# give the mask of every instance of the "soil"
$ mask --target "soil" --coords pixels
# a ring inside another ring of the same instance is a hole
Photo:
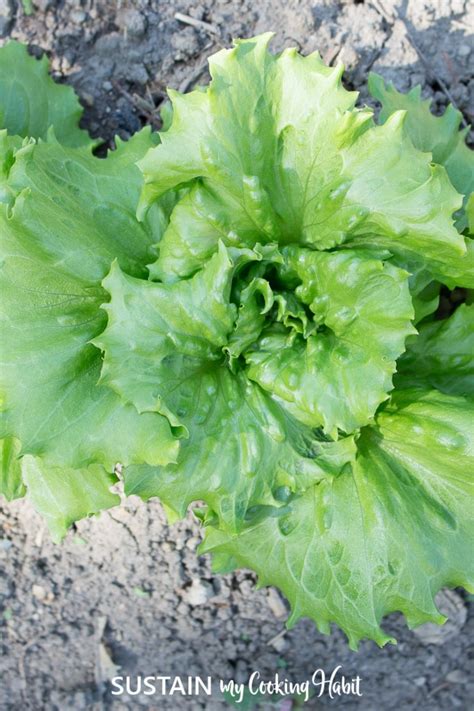
[[[300,621],[292,631],[285,631],[285,604],[273,590],[254,591],[255,577],[246,571],[216,578],[210,571],[210,561],[194,554],[201,533],[191,514],[184,522],[168,527],[158,501],[145,505],[132,497],[119,509],[79,523],[60,546],[53,545],[42,521],[24,500],[0,508],[0,708],[9,710],[154,709],[219,711],[233,707],[216,692],[211,699],[167,697],[113,697],[107,680],[118,666],[122,675],[197,675],[244,681],[257,669],[269,680],[277,673],[292,680],[305,680],[319,666],[329,672],[340,664],[346,677],[360,675],[363,698],[311,699],[304,707],[312,710],[333,704],[366,711],[385,709],[467,709],[474,694],[474,683],[469,673],[473,655],[474,610],[469,597],[457,592],[443,602],[452,608],[455,620],[438,631],[409,631],[400,615],[391,615],[384,625],[400,642],[381,650],[367,641],[357,653],[349,651],[343,634],[335,629],[330,637],[321,636],[310,621]],[[467,0],[344,0],[266,0],[256,3],[249,0],[155,1],[33,0],[31,15],[24,14],[30,2],[0,0],[0,43],[10,36],[29,43],[34,53],[48,52],[56,78],[73,85],[85,106],[84,126],[110,144],[115,133],[126,139],[148,121],[159,127],[159,108],[168,86],[185,90],[206,79],[205,57],[237,36],[247,36],[273,28],[275,49],[295,44],[305,53],[318,49],[328,63],[341,58],[347,66],[346,82],[361,91],[361,102],[368,101],[364,82],[371,68],[405,90],[420,82],[436,113],[442,111],[450,98],[471,122],[474,100],[472,21]],[[197,21],[197,27],[174,19],[178,11]]]

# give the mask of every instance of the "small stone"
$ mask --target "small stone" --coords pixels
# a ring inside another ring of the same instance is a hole
[[[87,16],[86,12],[82,10],[73,10],[70,14],[70,18],[73,23],[76,24],[80,25],[81,24],[86,20]]]
[[[102,86],[104,90],[108,92],[112,91],[113,87],[113,86],[110,81],[107,80],[103,82]]]
[[[39,601],[47,605],[53,602],[55,598],[54,594],[50,591],[47,591],[43,586],[34,584],[32,587],[32,595]],[[43,610],[39,610],[40,614]]]
[[[34,584],[33,585],[31,591],[32,591],[32,595],[37,599],[41,601],[45,600],[47,594],[45,588],[40,585]]]
[[[468,677],[461,669],[456,669],[449,672],[446,676],[446,681],[455,684],[464,684],[468,681]]]
[[[467,44],[461,44],[458,49],[458,55],[461,57],[468,57],[471,52],[472,47]]]
[[[190,586],[185,589],[182,593],[183,600],[188,604],[192,606],[196,606],[204,604],[215,595],[212,586],[207,581],[203,581],[197,578],[194,578]]]
[[[287,617],[287,609],[283,601],[278,592],[275,588],[269,588],[267,595],[267,602],[272,612],[277,619],[281,619]]]
[[[192,551],[196,550],[200,543],[200,539],[198,537],[194,536],[192,537],[187,539],[185,544],[188,549]]]
[[[422,676],[421,676],[414,679],[413,682],[418,688],[423,687],[426,683],[426,677]]]
[[[12,546],[13,545],[11,541],[12,540],[10,540],[6,538],[2,538],[4,539],[0,539],[0,550],[8,551]]]

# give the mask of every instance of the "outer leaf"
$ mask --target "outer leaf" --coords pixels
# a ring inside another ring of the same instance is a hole
[[[25,492],[21,471],[21,464],[19,459],[20,443],[13,438],[5,438],[0,441],[0,495],[2,495],[9,501],[24,496]]]
[[[445,171],[441,166],[435,165],[426,170],[426,155],[421,160],[421,154],[414,150],[402,127],[403,112],[396,112],[381,128],[387,128],[386,132],[377,136],[372,133],[362,135],[350,157],[350,169],[360,177],[352,194],[355,201],[379,204],[379,214],[374,222],[368,217],[364,229],[359,229],[352,239],[353,244],[378,248],[385,248],[404,257],[421,261],[438,280],[445,281],[472,268],[472,262],[467,258],[465,241],[455,230],[451,223],[451,214],[461,206],[460,198],[453,190]],[[373,181],[367,178],[377,172],[370,161],[375,161],[381,176]],[[385,175],[379,162],[381,155],[385,157]],[[409,185],[403,178],[409,174]]]
[[[433,387],[449,394],[474,397],[474,304],[470,305],[462,304],[448,319],[432,322],[420,327],[419,336],[409,339],[407,351],[400,360],[398,366],[399,373],[396,382],[399,387],[416,386]]]
[[[104,328],[105,316],[99,307],[107,297],[99,284],[115,257],[124,269],[136,275],[146,274],[143,265],[160,235],[160,210],[140,226],[133,217],[140,184],[140,175],[133,163],[152,142],[149,132],[144,131],[101,162],[83,150],[66,149],[56,144],[29,145],[18,152],[7,183],[17,196],[10,215],[0,210],[2,302],[1,306],[2,352],[1,374],[7,410],[7,433],[15,436],[22,442],[22,452],[46,456],[65,466],[82,466],[98,460],[110,469],[116,461],[160,464],[175,460],[178,446],[171,434],[168,421],[153,412],[139,417],[133,406],[124,407],[117,396],[106,387],[97,387],[101,365],[100,352],[88,342]]]
[[[162,243],[160,257],[152,273],[162,279],[164,275],[189,276],[215,252],[219,238],[226,244],[252,245],[257,241],[295,242],[323,250],[351,241],[401,249],[424,260],[435,274],[443,276],[458,268],[466,246],[452,225],[451,214],[461,206],[461,199],[453,189],[443,169],[430,166],[430,157],[416,150],[403,130],[403,113],[396,114],[382,127],[373,127],[370,113],[353,110],[355,96],[341,87],[342,66],[330,70],[315,54],[303,59],[292,50],[275,57],[267,52],[268,35],[237,43],[233,50],[220,52],[209,61],[212,80],[207,92],[193,92],[185,97],[173,93],[173,124],[162,136],[162,143],[140,162],[146,181],[140,214],[158,196],[175,187],[200,179],[176,210]]]
[[[58,140],[66,146],[82,146],[91,148],[98,142],[91,139],[86,131],[81,130],[78,126],[83,110],[72,88],[55,83],[48,74],[49,63],[45,55],[39,61],[29,55],[26,46],[13,40],[0,49],[0,128],[6,128],[10,134],[15,134],[25,137],[47,139],[48,130],[52,127]]]
[[[120,504],[120,497],[110,492],[110,488],[118,479],[112,474],[108,474],[100,465],[94,465],[88,468],[78,470],[48,465],[39,458],[27,455],[22,458],[22,469],[23,479],[28,489],[27,496],[37,511],[45,518],[53,540],[57,543],[63,538],[71,524],[78,520]]]
[[[392,84],[385,85],[383,78],[375,73],[370,73],[368,82],[370,94],[382,104],[380,120],[383,124],[392,113],[401,109],[407,110],[406,128],[411,139],[416,147],[423,151],[432,153],[433,161],[445,167],[452,183],[458,192],[468,197],[474,189],[474,154],[465,143],[467,129],[460,130],[463,115],[450,104],[442,116],[434,116],[430,110],[431,99],[421,100],[421,86],[416,86],[407,94],[399,93]]]
[[[337,623],[347,635],[352,648],[356,648],[360,638],[369,637],[381,645],[391,640],[379,627],[382,616],[393,611],[403,611],[410,627],[429,620],[442,623],[443,619],[433,603],[434,594],[443,586],[463,585],[472,590],[474,583],[472,548],[474,541],[471,510],[474,432],[474,406],[461,399],[434,393],[406,392],[395,395],[388,409],[378,416],[377,427],[363,430],[358,445],[359,454],[352,471],[346,471],[338,477],[325,479],[291,502],[288,512],[267,519],[235,537],[211,528],[201,552],[214,552],[215,569],[232,564],[252,568],[258,573],[260,584],[278,586],[292,604],[291,623],[304,616],[313,618],[322,632],[328,633],[332,622]]]
[[[406,335],[415,332],[411,324],[414,313],[408,289],[407,273],[361,252],[347,250],[337,253],[324,253],[292,248],[285,252],[289,268],[295,271],[302,283],[296,290],[296,296],[311,309],[315,316],[316,324],[326,330],[306,338],[288,338],[287,334],[271,331],[259,341],[256,348],[246,353],[250,378],[283,401],[295,417],[311,426],[321,426],[334,436],[338,428],[346,432],[351,432],[370,421],[380,403],[388,397],[397,358],[404,351]]]
[[[466,211],[469,198],[474,189],[474,152],[465,144],[468,128],[460,130],[463,115],[450,104],[442,117],[434,116],[430,110],[431,100],[421,100],[421,86],[414,87],[408,94],[399,93],[392,84],[386,85],[381,77],[376,74],[369,74],[369,91],[382,105],[380,120],[384,123],[393,112],[402,109],[408,111],[406,124],[408,133],[415,146],[421,150],[432,153],[433,161],[444,166],[452,183],[458,192],[464,196],[464,209],[458,214],[457,225],[459,232],[464,231],[468,223]]]
[[[381,76],[371,72],[368,81],[369,91],[374,98],[381,103],[380,120],[383,124],[396,111],[403,110],[407,111],[406,127],[414,144],[421,150],[425,152],[431,152],[436,163],[444,164],[458,144],[462,114],[450,104],[447,108],[443,116],[436,116],[430,112],[431,99],[421,100],[421,86],[416,86],[406,94],[397,91],[392,83],[386,84]]]

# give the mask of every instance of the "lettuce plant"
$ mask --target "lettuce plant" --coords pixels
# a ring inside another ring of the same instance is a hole
[[[0,228],[1,232],[3,451],[1,486],[8,499],[26,493],[59,540],[73,521],[119,503],[109,487],[115,482],[114,464],[121,463],[125,495],[160,498],[171,519],[184,515],[193,502],[206,534],[200,551],[212,553],[216,571],[245,566],[257,572],[260,584],[279,586],[291,604],[290,624],[306,615],[324,632],[339,624],[353,648],[366,636],[381,645],[392,639],[379,626],[384,614],[402,610],[410,626],[443,619],[433,600],[442,585],[472,587],[472,485],[474,434],[473,286],[473,162],[455,109],[435,118],[416,91],[404,97],[374,75],[368,85],[383,107],[378,125],[369,109],[355,107],[357,95],[341,86],[342,65],[331,69],[315,54],[303,58],[292,49],[275,56],[268,51],[269,35],[261,35],[210,58],[211,85],[184,95],[171,91],[172,123],[158,136],[145,129],[100,160],[92,154],[92,143],[77,127],[77,106],[70,89],[53,85],[45,66],[28,57],[24,48],[11,43],[0,51],[0,69],[15,61],[15,81],[0,78]],[[463,288],[466,302],[442,321],[436,315],[440,288]]]

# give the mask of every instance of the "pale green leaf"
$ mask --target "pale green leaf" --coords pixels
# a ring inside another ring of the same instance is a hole
[[[336,253],[325,253],[289,247],[284,253],[287,268],[294,271],[301,282],[294,294],[312,311],[318,331],[306,338],[271,329],[244,355],[249,366],[248,376],[285,403],[291,414],[310,426],[323,426],[326,432],[336,435],[338,428],[349,433],[371,420],[379,404],[388,397],[396,365],[395,361],[404,350],[406,336],[414,332],[411,322],[414,314],[408,287],[407,273],[359,251],[346,250]]]
[[[349,238],[350,246],[364,246],[388,249],[404,261],[411,260],[420,262],[440,282],[470,286],[474,269],[473,254],[467,251],[466,240],[456,232],[451,217],[462,205],[461,196],[455,192],[443,167],[436,164],[430,165],[430,156],[415,150],[404,128],[404,113],[398,111],[390,117],[384,125],[362,135],[349,158],[348,170],[359,178],[350,194],[357,203],[378,205],[378,212],[375,218],[371,212],[358,232]],[[385,129],[384,134],[375,134],[378,129]],[[384,165],[379,164],[381,156],[385,161]]]
[[[430,166],[430,157],[414,148],[403,127],[403,111],[394,115],[382,126],[374,126],[369,112],[354,109],[356,95],[341,88],[342,66],[327,68],[316,54],[302,58],[292,49],[275,56],[266,51],[270,35],[264,35],[236,43],[235,49],[221,51],[210,59],[211,84],[206,91],[193,92],[185,96],[173,92],[173,122],[162,136],[162,143],[139,162],[146,180],[139,215],[158,197],[177,186],[192,185],[190,193],[177,205],[161,244],[159,261],[152,267],[152,276],[162,278],[192,275],[213,254],[220,239],[227,245],[251,246],[257,242],[297,243],[321,250],[352,242],[399,250],[425,260],[434,274],[443,277],[458,268],[465,251],[464,241],[452,224],[452,213],[462,205],[443,168]]]
[[[335,477],[328,477],[289,502],[288,508],[233,537],[211,526],[201,552],[213,552],[215,569],[243,566],[256,571],[261,585],[276,585],[286,595],[292,606],[290,625],[301,617],[311,617],[322,632],[329,633],[332,622],[344,629],[352,648],[356,648],[360,639],[367,637],[382,645],[392,640],[379,626],[383,616],[394,611],[402,611],[410,627],[429,621],[442,622],[444,618],[435,608],[434,596],[442,586],[463,586],[473,590],[474,575],[472,551],[474,544],[471,507],[473,490],[474,406],[464,400],[432,392],[406,391],[395,396],[389,407],[377,417],[377,427],[364,428],[358,442],[358,456],[352,468]]]
[[[186,364],[191,373],[223,361],[222,350],[233,327],[236,316],[236,306],[229,301],[234,266],[222,244],[219,252],[209,261],[208,265],[191,279],[168,285],[158,284],[126,276],[116,264],[102,284],[111,296],[111,303],[104,306],[109,318],[107,329],[93,343],[106,352],[101,381],[114,389],[129,402],[133,402],[140,412],[159,412],[169,417],[173,426],[180,425],[180,416],[173,402],[176,395],[176,384],[173,375],[176,363],[184,367],[183,379],[187,379]]]
[[[143,131],[101,161],[82,149],[68,149],[53,143],[26,146],[17,152],[9,174],[8,185],[15,195],[13,207],[0,210],[1,247],[1,375],[7,413],[6,433],[16,436],[22,443],[22,452],[48,457],[58,464],[79,467],[97,461],[110,468],[118,461],[160,464],[175,460],[178,445],[172,436],[167,420],[153,412],[140,417],[133,406],[124,406],[111,390],[97,385],[102,362],[100,351],[89,343],[104,328],[106,317],[100,306],[108,298],[100,283],[115,258],[131,274],[146,276],[145,264],[161,234],[161,216],[159,207],[145,223],[137,223],[134,213],[141,182],[140,174],[134,163],[153,142],[149,131]]]
[[[138,495],[145,499],[156,495],[172,510],[182,517],[191,502],[202,500],[209,506],[225,530],[237,531],[254,520],[259,520],[275,508],[284,507],[292,492],[301,490],[315,482],[341,472],[354,455],[354,440],[350,437],[336,442],[326,441],[311,430],[297,422],[275,403],[256,385],[247,380],[243,374],[233,374],[222,367],[199,372],[187,371],[188,381],[183,381],[184,369],[180,369],[176,378],[176,403],[181,405],[181,416],[189,431],[189,439],[182,439],[177,463],[164,467],[131,466],[124,471],[125,493]]]
[[[233,358],[237,358],[257,340],[264,326],[267,314],[273,305],[274,297],[272,289],[268,281],[260,277],[254,277],[242,290],[240,296],[240,305],[233,332],[229,336],[225,351]]]
[[[369,91],[382,105],[380,120],[383,124],[396,111],[403,110],[407,111],[406,129],[415,146],[425,152],[431,152],[434,162],[444,166],[452,183],[458,192],[467,197],[474,191],[474,154],[465,143],[467,129],[461,130],[462,113],[449,104],[442,116],[436,116],[430,112],[431,99],[421,100],[421,86],[415,86],[407,95],[397,91],[392,83],[386,84],[381,76],[371,72],[368,82]]]
[[[27,488],[27,497],[46,521],[52,538],[56,543],[62,539],[71,525],[76,521],[120,504],[120,497],[110,492],[110,488],[117,480],[115,475],[107,473],[99,464],[81,469],[73,469],[51,465],[36,457],[27,455],[22,458],[22,475]]]
[[[416,147],[423,151],[432,153],[434,163],[444,164],[448,160],[459,141],[462,118],[462,114],[449,104],[442,116],[436,116],[430,111],[431,99],[421,99],[421,86],[416,86],[406,94],[397,91],[392,83],[386,84],[381,76],[371,72],[368,79],[368,87],[371,94],[382,106],[379,117],[381,123],[385,123],[394,112],[401,110],[407,111],[406,127],[411,139]],[[465,193],[456,186],[459,191]]]

